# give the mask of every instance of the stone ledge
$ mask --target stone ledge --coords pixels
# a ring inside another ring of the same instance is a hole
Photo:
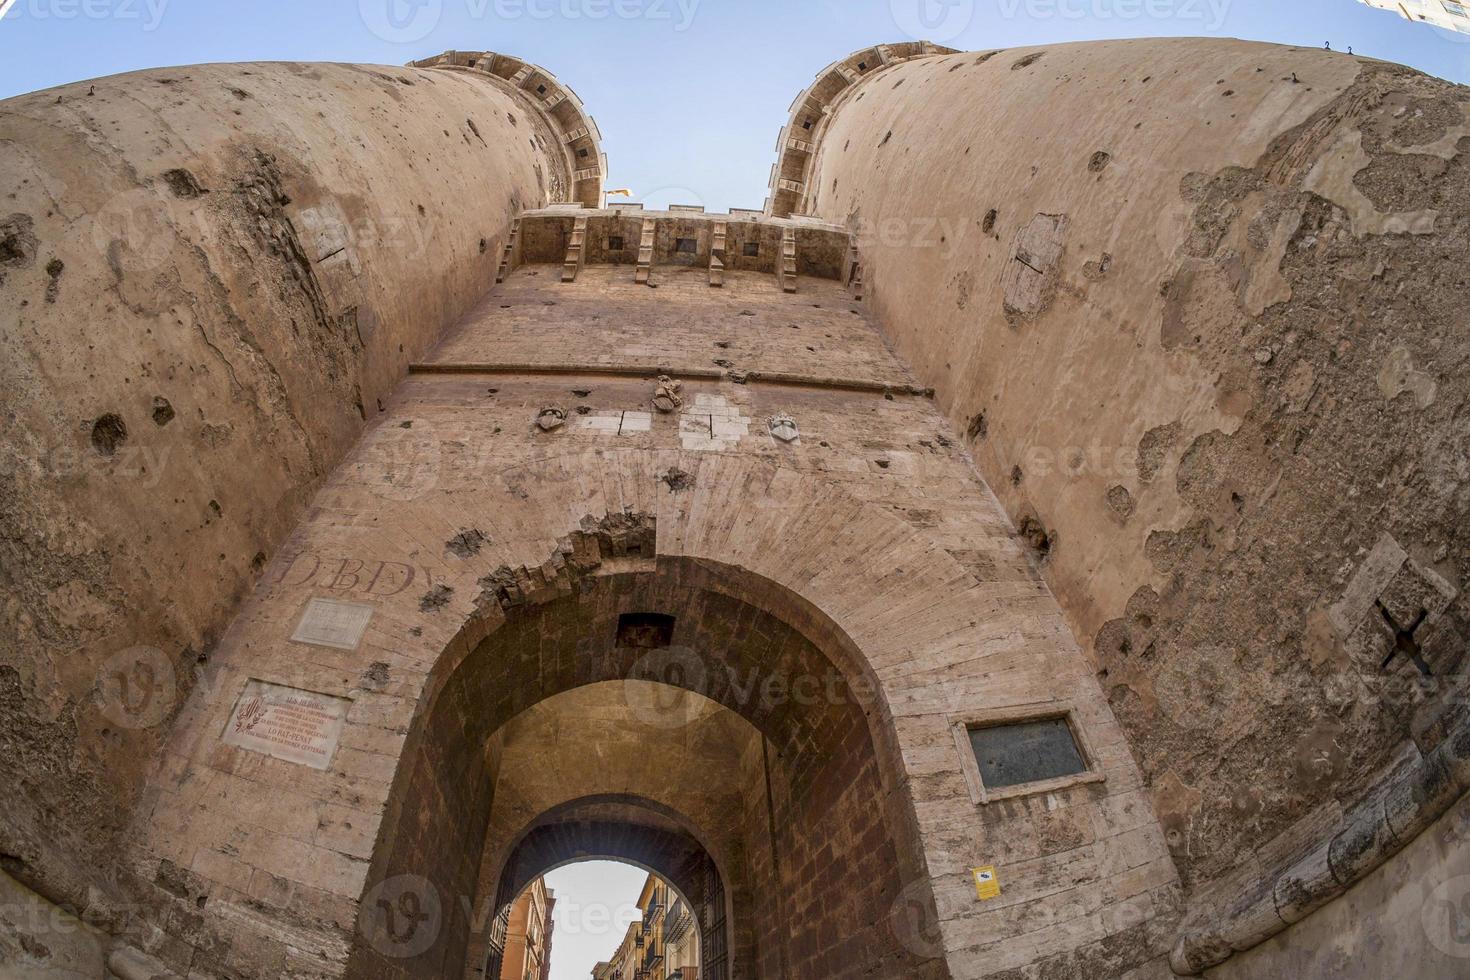
[[[653,378],[663,375],[680,378],[701,379],[731,379],[743,384],[755,383],[890,394],[932,398],[935,390],[912,384],[906,380],[857,379],[776,372],[729,372],[717,369],[663,365],[633,365],[483,362],[479,363],[417,363],[410,366],[409,373],[415,375],[574,375]]]
[[[1170,956],[1170,966],[1179,976],[1193,976],[1263,942],[1325,906],[1407,846],[1470,788],[1470,721],[1462,720],[1435,750],[1398,771],[1344,817],[1339,830],[1281,872],[1223,907],[1193,913],[1183,923]]]

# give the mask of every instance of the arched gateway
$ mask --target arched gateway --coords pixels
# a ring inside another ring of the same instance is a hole
[[[453,52],[400,69],[339,65],[202,66],[99,80],[5,102],[0,124],[9,199],[0,212],[0,323],[13,364],[4,448],[30,460],[41,443],[78,450],[88,465],[62,479],[25,465],[1,472],[7,654],[0,664],[8,800],[0,866],[51,902],[82,914],[117,977],[479,978],[496,969],[506,909],[529,880],[572,860],[616,857],[664,875],[697,917],[705,980],[899,980],[1308,975],[1352,908],[1374,913],[1329,973],[1408,976],[1395,949],[1455,959],[1449,932],[1417,941],[1424,889],[1467,861],[1454,816],[1470,777],[1470,734],[1463,716],[1464,380],[1443,367],[1460,361],[1470,128],[1463,91],[1376,62],[1237,42],[1178,40],[961,54],[918,42],[869,48],[827,67],[791,109],[764,211],[605,207],[599,132],[573,92],[540,67],[489,52]],[[1391,858],[1389,877],[1334,903]]]

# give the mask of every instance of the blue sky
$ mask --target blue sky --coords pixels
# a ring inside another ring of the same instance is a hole
[[[292,0],[223,3],[218,0],[16,0],[0,24],[0,98],[88,77],[141,68],[214,61],[321,60],[398,64],[450,48],[502,50],[544,65],[576,89],[598,121],[610,160],[609,187],[631,187],[648,204],[703,203],[712,209],[761,206],[780,128],[792,100],[820,68],[857,48],[922,31],[958,48],[980,49],[1109,37],[1176,35],[1221,35],[1333,48],[1400,62],[1455,81],[1470,81],[1470,35],[1451,35],[1348,0]],[[932,27],[921,26],[921,3]]]

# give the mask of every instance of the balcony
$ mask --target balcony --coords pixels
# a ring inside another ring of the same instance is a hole
[[[664,907],[661,903],[656,902],[651,904],[645,912],[643,920],[643,926],[644,930],[651,930],[662,914]]]
[[[694,918],[689,909],[680,902],[675,902],[670,908],[664,919],[662,934],[665,944],[678,944],[692,927],[694,923]]]

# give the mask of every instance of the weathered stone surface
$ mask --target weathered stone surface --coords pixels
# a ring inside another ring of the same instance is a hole
[[[1463,256],[1470,246],[1467,90],[1399,67],[1323,52],[1219,40],[1063,44],[990,58],[954,53],[895,64],[829,104],[790,210],[848,224],[858,235],[867,295],[886,331],[957,427],[967,426],[977,465],[1012,518],[1044,530],[1052,544],[1042,571],[1092,658],[1152,793],[1187,892],[1220,911],[1245,888],[1288,867],[1323,807],[1352,805],[1419,749],[1415,720],[1422,699],[1460,698],[1470,615],[1465,599],[1467,470]],[[1045,306],[1036,272],[1018,263],[1016,243],[1035,240],[1038,214],[1067,217],[1054,298]],[[876,230],[901,224],[914,232],[902,240]],[[1441,629],[1457,640],[1429,647]]]
[[[19,796],[0,837],[6,868],[74,907],[148,968],[201,977],[473,976],[495,955],[488,922],[523,880],[573,856],[641,856],[691,895],[729,896],[727,978],[1133,977],[1209,968],[1244,950],[1258,976],[1294,975],[1295,964],[1408,974],[1395,953],[1426,900],[1405,873],[1463,861],[1462,835],[1418,836],[1463,791],[1467,737],[1453,710],[1466,632],[1463,268],[1470,244],[1464,91],[1388,65],[1241,42],[1178,39],[964,55],[920,43],[877,47],[830,66],[796,102],[773,179],[772,217],[597,208],[603,165],[581,105],[550,74],[512,58],[455,51],[414,69],[263,65],[176,68],[65,88],[0,105],[17,197],[0,222],[4,341],[16,407],[5,437],[5,570],[0,736]],[[955,733],[984,714],[1069,711],[1093,770],[1086,782],[974,804]],[[329,699],[343,710],[325,768],[231,744],[250,692],[266,684]],[[1349,961],[1300,948],[1346,908],[1385,910]],[[362,614],[303,630],[303,612],[322,599]],[[1003,892],[980,900],[970,869],[995,865]],[[377,233],[406,219],[416,251]],[[89,464],[53,474],[56,446]],[[799,420],[799,439],[777,438],[777,418]],[[1371,905],[1355,879],[1384,885]]]
[[[450,71],[325,64],[198,65],[122,75],[10,99],[0,106],[0,173],[9,192],[0,226],[0,360],[7,420],[0,442],[0,726],[6,738],[0,780],[15,789],[0,834],[0,849],[24,862],[27,881],[46,880],[78,908],[89,900],[77,888],[93,858],[106,865],[170,717],[195,684],[200,666],[325,477],[381,411],[406,370],[493,282],[495,252],[481,256],[483,242],[499,246],[514,212],[553,200],[550,180],[570,181],[555,125],[531,99],[497,79]],[[115,657],[141,643],[160,653],[117,685]]]

